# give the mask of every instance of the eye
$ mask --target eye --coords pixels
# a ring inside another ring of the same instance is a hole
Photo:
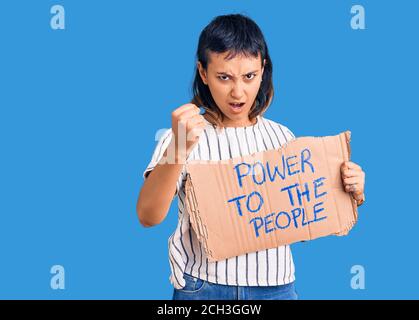
[[[247,80],[249,80],[253,79],[256,75],[257,74],[252,73],[251,74],[247,74],[246,77]]]
[[[228,80],[229,77],[226,75],[221,75],[219,76],[218,77],[218,78],[224,81]],[[221,77],[226,77],[224,78],[223,78]],[[228,79],[224,79],[226,78],[227,78]]]

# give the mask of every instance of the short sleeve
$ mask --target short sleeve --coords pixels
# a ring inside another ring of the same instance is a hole
[[[173,135],[172,129],[168,129],[162,133],[159,138],[154,150],[150,161],[143,173],[143,179],[145,180],[149,174],[155,167],[158,164],[169,145],[172,139]],[[185,173],[185,167],[184,165],[179,178],[176,185],[176,195],[178,194],[179,190],[184,184],[186,179],[185,178],[186,174]]]
[[[281,129],[284,134],[286,135],[287,141],[290,141],[296,138],[294,134],[287,126],[280,124]]]
[[[173,134],[172,129],[167,129],[158,139],[158,141],[156,145],[151,159],[148,165],[144,171],[143,173],[143,177],[145,180],[148,175],[154,168],[161,159],[165,151],[169,145],[171,141]]]

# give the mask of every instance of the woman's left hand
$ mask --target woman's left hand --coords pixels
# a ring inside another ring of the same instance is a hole
[[[365,177],[365,173],[360,166],[355,163],[350,161],[347,161],[341,164],[341,175],[345,191],[345,192],[352,193],[353,198],[358,201],[363,200],[364,191]]]

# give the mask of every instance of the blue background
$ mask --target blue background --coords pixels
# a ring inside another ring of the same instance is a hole
[[[418,55],[419,5],[417,1],[294,1],[87,1],[19,1],[0,2],[0,136],[1,146],[0,169],[0,298],[51,299],[170,299],[173,289],[168,279],[170,273],[166,241],[177,225],[177,200],[173,202],[167,217],[161,225],[146,229],[139,224],[135,209],[138,193],[143,182],[142,173],[149,161],[155,145],[155,134],[158,129],[170,127],[170,112],[189,101],[199,32],[218,14],[246,13],[259,24],[267,40],[274,67],[275,98],[265,117],[286,125],[298,136],[336,134],[345,130],[352,130],[352,160],[361,165],[366,173],[366,202],[360,209],[360,220],[348,237],[328,237],[292,246],[296,266],[297,288],[301,299],[418,298],[419,275],[417,228],[419,221],[417,205],[417,162]],[[66,14],[66,30],[52,30],[50,9],[53,4],[63,4]],[[366,30],[351,30],[351,7],[354,3],[363,5],[366,13]],[[353,290],[350,285],[352,265],[363,264],[366,274],[366,290]],[[52,290],[50,267],[57,264],[65,268],[65,290]]]

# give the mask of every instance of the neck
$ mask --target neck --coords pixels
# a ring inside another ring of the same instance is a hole
[[[232,120],[225,117],[223,124],[226,127],[242,127],[251,126],[255,124],[256,124],[257,120],[255,117],[252,121],[248,118],[240,120]]]

